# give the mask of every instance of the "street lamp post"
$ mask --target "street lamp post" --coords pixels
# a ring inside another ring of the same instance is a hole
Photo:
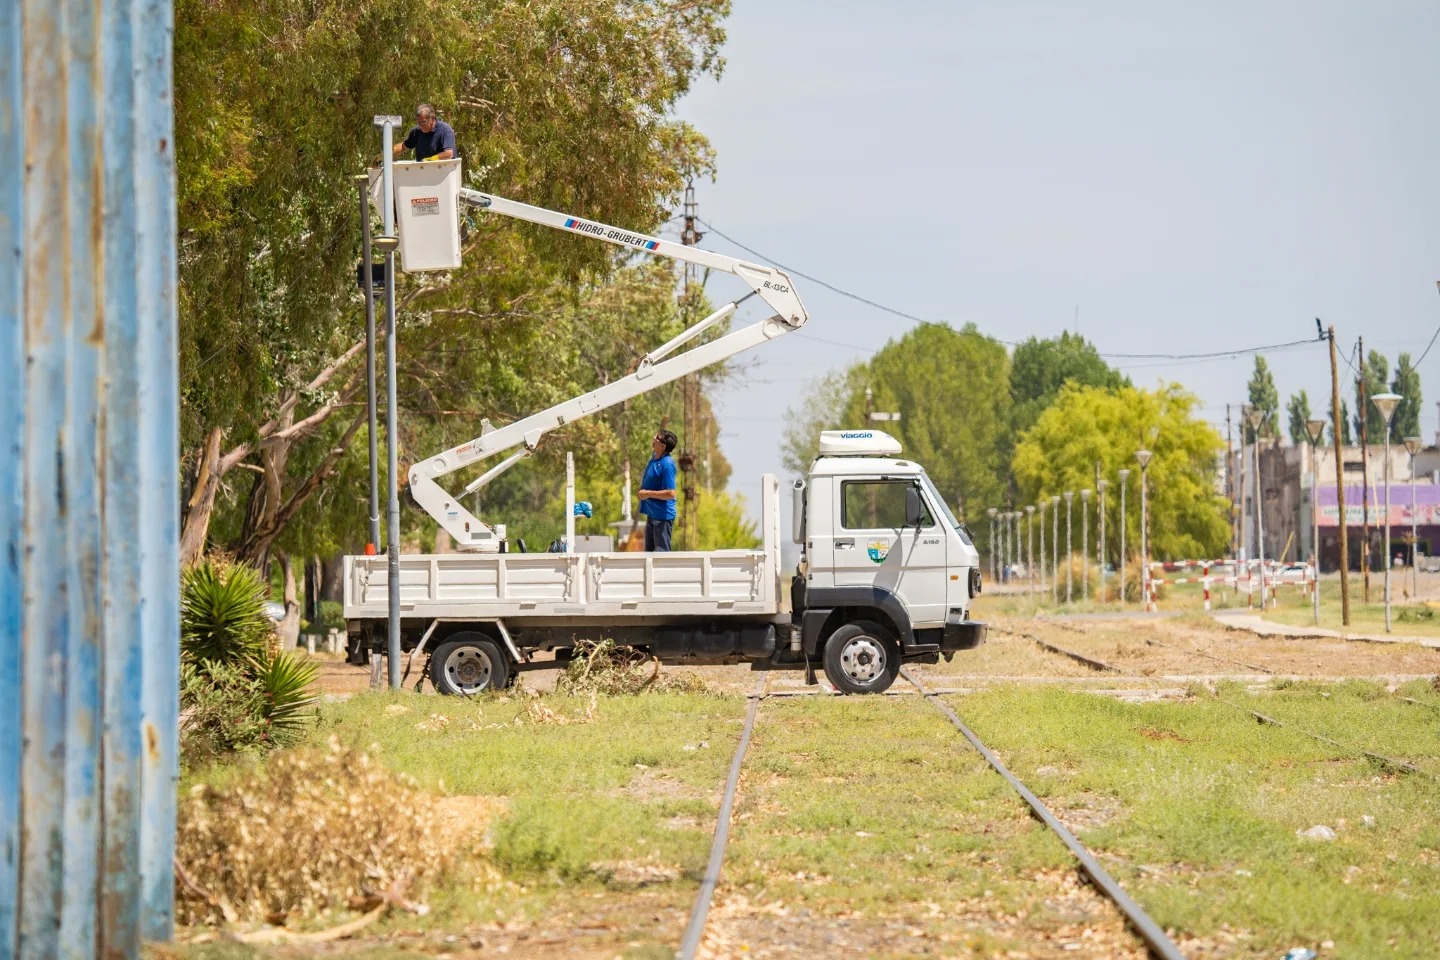
[[[1027,573],[1029,574],[1030,592],[1032,603],[1032,611],[1035,605],[1035,596],[1036,590],[1034,552],[1034,521],[1035,505],[1025,506],[1025,512],[1027,516]]]
[[[1126,496],[1127,482],[1131,471],[1127,468],[1123,468],[1118,471],[1118,477],[1120,484],[1120,559],[1119,572],[1120,578],[1119,597],[1121,606],[1124,607],[1125,599],[1126,547]]]
[[[1082,599],[1088,602],[1088,502],[1092,492],[1089,488],[1080,490],[1082,505]]]
[[[1384,481],[1385,490],[1384,531],[1385,568],[1384,575],[1385,619],[1386,633],[1391,632],[1391,605],[1392,601],[1390,584],[1392,563],[1391,546],[1390,488],[1391,482],[1390,441],[1390,428],[1395,408],[1403,399],[1400,395],[1392,393],[1384,393],[1371,396],[1371,401],[1381,414],[1385,424],[1385,458]]]
[[[1318,590],[1320,573],[1319,566],[1318,515],[1319,511],[1318,496],[1318,445],[1323,435],[1325,424],[1324,419],[1307,419],[1306,429],[1311,441],[1311,506],[1312,528],[1311,553],[1312,575],[1312,595],[1314,624],[1318,626],[1320,611]]]
[[[1000,514],[1000,532],[1001,536],[1000,559],[1001,563],[1000,582],[1008,584],[1010,560],[1008,553],[1009,546],[1008,525],[1009,512],[1002,510]]]
[[[1066,604],[1071,603],[1073,594],[1073,573],[1071,559],[1073,554],[1072,525],[1072,506],[1074,491],[1066,491],[1063,495],[1065,500],[1066,508],[1066,552],[1065,563],[1066,585]]]
[[[1404,439],[1404,444],[1410,456],[1411,518],[1411,546],[1410,563],[1412,571],[1412,598],[1418,598],[1418,518],[1416,496],[1415,471],[1416,456],[1422,447],[1421,437],[1408,437]]]
[[[1141,520],[1141,576],[1143,609],[1148,613],[1152,610],[1148,556],[1148,494],[1147,482],[1148,464],[1152,455],[1151,451],[1142,449],[1135,454],[1141,468],[1141,505],[1142,509]]]
[[[1105,563],[1105,539],[1106,519],[1105,494],[1108,483],[1103,479],[1098,479],[1096,486],[1099,498],[1099,538],[1097,546],[1097,557],[1099,568],[1099,584],[1097,590],[1097,596],[1103,603],[1106,576]]]
[[[1259,457],[1260,439],[1260,428],[1264,419],[1264,412],[1252,406],[1246,406],[1243,410],[1245,418],[1252,430],[1252,450],[1253,454],[1255,495],[1252,501],[1255,513],[1257,542],[1256,546],[1260,577],[1260,606],[1262,613],[1266,606],[1266,584],[1263,539],[1263,499]]]
[[[1023,562],[1023,554],[1021,549],[1020,528],[1020,521],[1023,515],[1021,510],[1016,510],[1011,513],[1012,519],[1013,551],[1012,555],[1014,562],[1019,563]]]
[[[1039,514],[1039,575],[1041,579],[1040,588],[1043,592],[1043,572],[1046,566],[1045,551],[1045,510],[1048,503],[1047,499],[1041,497],[1038,502],[1037,507]]]
[[[1053,494],[1049,502],[1052,508],[1052,539],[1054,567],[1054,572],[1052,578],[1052,603],[1058,604],[1059,556],[1058,525],[1059,512],[1058,507],[1061,497]]]
[[[986,513],[990,521],[989,542],[989,549],[992,577],[992,582],[999,583],[998,572],[996,532],[995,523],[998,509],[993,507],[987,509]]]

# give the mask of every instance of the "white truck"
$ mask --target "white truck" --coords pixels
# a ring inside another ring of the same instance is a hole
[[[547,431],[618,403],[802,326],[808,317],[785,272],[454,186],[450,192],[466,205],[738,275],[753,291],[705,318],[645,357],[627,377],[501,428],[482,421],[481,436],[412,466],[408,484],[415,501],[450,534],[461,553],[399,557],[400,647],[428,657],[427,673],[440,693],[468,695],[506,686],[539,651],[570,651],[578,641],[607,639],[648,652],[664,663],[751,663],[753,669],[804,669],[811,681],[818,662],[835,688],[852,693],[878,693],[890,687],[902,662],[934,662],[983,643],[986,626],[969,618],[971,600],[981,589],[978,554],[964,525],[957,521],[920,465],[902,458],[898,441],[874,430],[824,432],[808,478],[793,485],[793,539],[803,547],[800,565],[788,578],[780,565],[779,482],[768,474],[761,483],[762,549],[655,553],[573,553],[573,535],[562,553],[514,553],[505,525],[484,523],[437,483],[439,478],[507,450],[515,452],[468,484],[465,493],[478,489],[534,451]],[[343,603],[353,659],[387,648],[389,568],[384,556],[345,557]],[[423,232],[456,229],[457,218],[433,215],[435,182],[458,173],[459,161],[395,164],[402,253],[432,240],[445,249],[459,248],[453,238]],[[676,349],[734,313],[740,302],[758,294],[778,314],[670,357]]]

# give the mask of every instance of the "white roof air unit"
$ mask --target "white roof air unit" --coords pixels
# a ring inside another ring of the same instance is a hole
[[[898,440],[883,432],[872,430],[843,430],[839,431],[821,431],[818,456],[887,457],[901,455],[902,447]]]

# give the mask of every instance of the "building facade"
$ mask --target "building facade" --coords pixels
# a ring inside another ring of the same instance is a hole
[[[1286,561],[1307,561],[1313,553],[1312,520],[1318,510],[1320,564],[1323,572],[1339,569],[1339,518],[1334,447],[1298,446],[1261,441],[1256,482],[1256,450],[1250,445],[1227,456],[1226,483],[1233,501],[1232,528],[1236,554],[1244,559],[1257,556],[1256,492],[1258,487],[1265,558]],[[1385,515],[1385,446],[1372,444],[1363,458],[1359,445],[1341,448],[1341,462],[1345,491],[1350,569],[1360,570],[1366,519],[1370,525],[1369,563],[1374,570],[1384,569],[1385,524],[1389,523],[1393,562],[1408,566],[1414,555],[1433,558],[1440,549],[1440,449],[1433,445],[1420,451],[1412,461],[1403,445],[1392,443],[1390,450],[1390,513]],[[1411,544],[1412,516],[1416,530],[1415,543]]]

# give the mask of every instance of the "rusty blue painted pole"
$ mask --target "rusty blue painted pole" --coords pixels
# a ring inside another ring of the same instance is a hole
[[[142,938],[167,939],[172,927],[178,649],[178,534],[175,222],[170,0],[21,0],[0,5],[0,538],[0,878],[0,957],[138,957]]]
[[[19,5],[0,2],[0,531],[19,531],[22,525],[22,460],[24,427],[24,336],[20,319],[23,309],[22,210],[19,172],[23,166],[20,105],[21,51]],[[0,689],[12,692],[0,698],[0,956],[15,956],[18,936],[18,906],[20,787],[22,744],[22,712],[18,692],[21,680],[21,569],[21,555],[9,533],[0,555]]]

